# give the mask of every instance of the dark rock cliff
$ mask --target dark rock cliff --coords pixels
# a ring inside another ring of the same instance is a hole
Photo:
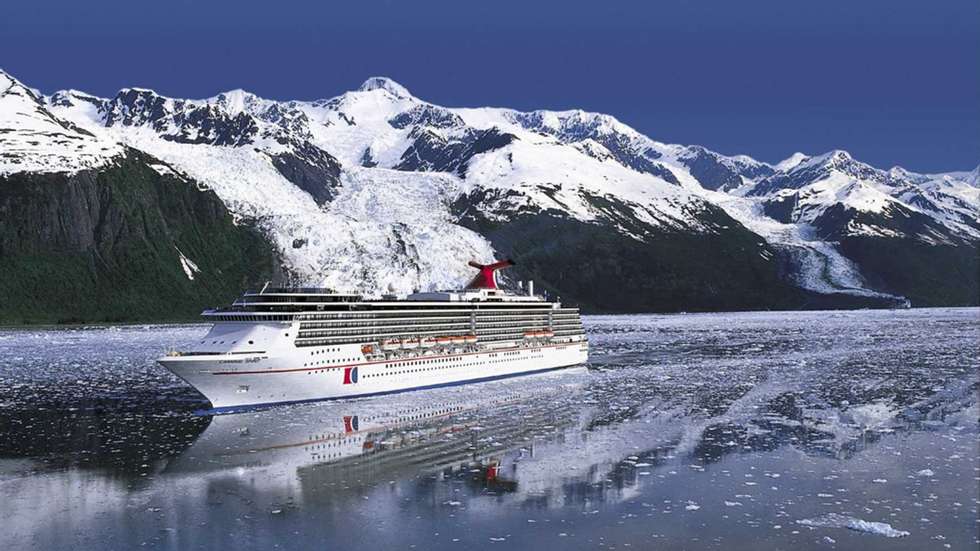
[[[228,303],[247,287],[278,276],[279,263],[271,246],[250,227],[236,224],[214,192],[200,190],[194,182],[165,169],[158,171],[149,165],[165,165],[142,153],[131,150],[110,167],[73,174],[16,174],[0,177],[0,323],[180,320],[194,319],[203,308]]]
[[[691,231],[653,227],[636,218],[628,205],[606,197],[589,197],[591,204],[605,216],[594,223],[572,219],[559,211],[515,210],[503,221],[489,219],[479,205],[489,198],[481,191],[460,198],[453,206],[461,224],[487,237],[498,251],[517,262],[510,275],[512,279],[535,279],[538,289],[561,297],[565,303],[579,305],[588,313],[658,312],[885,307],[894,305],[881,299],[813,293],[791,284],[788,276],[793,259],[735,221],[720,208],[709,204],[699,216],[707,231]]]

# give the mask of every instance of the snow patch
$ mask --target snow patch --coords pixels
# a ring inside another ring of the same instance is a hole
[[[192,281],[195,279],[193,275],[200,272],[200,270],[196,264],[184,255],[180,249],[175,246],[175,250],[178,252],[180,264],[188,279]]]

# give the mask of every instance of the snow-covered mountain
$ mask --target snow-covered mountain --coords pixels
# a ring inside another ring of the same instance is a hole
[[[803,223],[813,226],[824,237],[840,237],[846,235],[902,236],[930,243],[953,240],[976,240],[980,235],[980,223],[977,219],[980,191],[975,182],[975,173],[930,175],[914,174],[897,166],[885,172],[855,160],[847,152],[839,150],[813,157],[794,156],[795,163],[785,165],[784,169],[763,179],[745,191],[747,195],[762,197],[765,214],[785,222]],[[846,227],[826,226],[828,212],[842,208],[860,214],[880,216],[887,221],[881,225],[850,218]],[[886,220],[896,217],[919,218],[924,226],[935,226],[926,231],[905,233]]]
[[[44,98],[4,72],[0,70],[0,174],[15,172],[44,172],[52,170],[76,172],[83,169],[103,166],[122,153],[122,148],[113,140],[100,138],[85,130],[53,115],[44,104]]]
[[[375,76],[354,91],[316,101],[273,101],[237,89],[202,100],[167,98],[150,90],[130,88],[104,99],[70,89],[42,97],[1,72],[7,90],[0,100],[0,173],[71,173],[107,165],[127,147],[147,153],[181,175],[214,192],[240,222],[258,228],[270,240],[293,280],[372,293],[458,285],[469,276],[465,260],[517,255],[520,277],[538,277],[550,288],[598,309],[629,309],[629,292],[639,296],[633,308],[695,309],[821,305],[821,296],[897,302],[910,295],[915,303],[968,302],[976,296],[977,282],[949,281],[940,286],[966,286],[964,293],[944,292],[949,301],[919,291],[919,285],[936,285],[932,272],[922,281],[899,283],[882,275],[879,261],[844,245],[851,239],[939,247],[968,270],[980,237],[977,172],[928,175],[872,168],[837,150],[817,157],[798,154],[775,166],[744,156],[724,156],[701,147],[658,143],[608,115],[577,111],[519,111],[497,108],[447,108],[423,101],[392,80]],[[586,253],[609,268],[574,268]],[[622,305],[603,302],[605,291],[626,293]],[[699,302],[698,289],[716,298]]]

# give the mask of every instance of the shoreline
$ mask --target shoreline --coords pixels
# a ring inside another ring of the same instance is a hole
[[[959,305],[955,306],[929,306],[905,308],[856,308],[822,309],[774,310],[687,311],[675,312],[594,312],[582,313],[582,317],[631,316],[678,316],[724,314],[799,314],[820,312],[896,311],[901,312],[910,311],[974,309],[980,311],[980,305]],[[149,325],[163,325],[172,326],[189,325],[209,325],[213,322],[185,319],[168,320],[124,321],[115,322],[111,321],[101,321],[70,323],[47,322],[34,324],[10,324],[0,323],[0,331],[7,330],[41,329],[46,330],[69,329],[85,329],[103,327],[125,327]]]

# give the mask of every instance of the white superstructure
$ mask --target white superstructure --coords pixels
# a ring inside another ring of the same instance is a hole
[[[567,308],[534,295],[512,293],[496,288],[495,270],[511,264],[507,261],[485,266],[471,263],[481,271],[466,290],[416,293],[404,299],[365,300],[357,295],[336,293],[320,288],[270,288],[247,293],[230,307],[202,313],[215,324],[206,336],[189,351],[171,353],[157,361],[203,393],[217,409],[278,403],[367,396],[489,380],[580,365],[588,359],[588,347],[577,308]]]

